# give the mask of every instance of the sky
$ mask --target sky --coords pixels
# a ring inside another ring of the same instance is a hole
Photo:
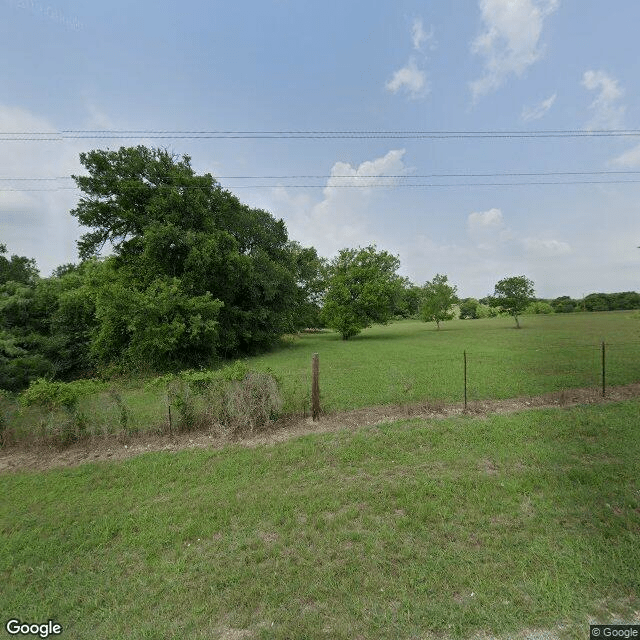
[[[463,296],[486,297],[500,278],[523,274],[533,280],[539,298],[640,289],[640,135],[560,137],[383,137],[379,132],[400,131],[511,132],[640,130],[640,2],[625,0],[606,3],[581,0],[478,0],[366,2],[362,0],[265,0],[89,3],[76,0],[0,0],[0,131],[6,134],[89,130],[371,132],[368,137],[303,138],[163,139],[137,134],[104,140],[55,136],[53,140],[25,140],[29,136],[1,135],[0,154],[0,241],[13,253],[35,258],[44,277],[60,264],[77,261],[76,241],[84,231],[70,214],[80,196],[69,176],[83,173],[78,154],[92,149],[147,144],[190,156],[196,173],[210,173],[244,202],[284,219],[291,238],[331,259],[341,248],[374,245],[399,256],[402,274],[419,284],[445,273]]]

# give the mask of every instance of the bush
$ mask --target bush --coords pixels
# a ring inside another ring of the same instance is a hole
[[[89,430],[89,421],[86,415],[77,408],[80,399],[103,389],[105,384],[95,380],[78,380],[70,383],[58,382],[52,382],[45,379],[38,379],[30,384],[29,388],[19,396],[19,403],[22,407],[39,406],[46,410],[49,415],[49,424],[54,423],[49,429],[62,446],[67,446],[86,437]]]
[[[525,309],[523,313],[527,315],[548,314],[554,313],[553,307],[548,303],[544,301],[536,301],[530,303]]]
[[[492,318],[501,315],[498,309],[485,304],[479,303],[476,308],[476,317],[480,319],[481,318]]]
[[[79,380],[67,383],[61,382],[52,382],[42,378],[30,383],[30,387],[20,395],[19,400],[22,407],[39,405],[51,411],[63,408],[71,411],[75,409],[80,398],[104,389],[104,384],[95,380]]]
[[[114,388],[109,390],[109,394],[117,407],[118,411],[118,419],[120,426],[121,432],[126,436],[130,435],[131,431],[130,424],[130,415],[121,393],[118,389]]]

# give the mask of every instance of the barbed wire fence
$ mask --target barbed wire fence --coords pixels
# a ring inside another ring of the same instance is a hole
[[[519,348],[512,352],[495,352],[464,348],[454,356],[428,356],[429,373],[420,379],[406,367],[406,362],[385,362],[374,366],[370,364],[345,366],[325,361],[319,369],[322,376],[318,385],[314,385],[311,362],[304,372],[296,371],[288,372],[281,377],[287,380],[286,391],[302,390],[294,381],[303,374],[306,400],[303,404],[303,417],[309,416],[314,401],[319,401],[323,414],[346,408],[335,388],[342,380],[349,385],[355,408],[362,406],[358,403],[358,387],[369,381],[386,378],[386,387],[380,398],[380,402],[367,404],[400,404],[419,401],[460,402],[466,411],[474,401],[522,398],[586,389],[605,399],[610,387],[640,382],[640,342],[610,342],[602,340],[592,344],[564,341],[532,347]],[[317,400],[310,390],[317,387],[319,395]]]

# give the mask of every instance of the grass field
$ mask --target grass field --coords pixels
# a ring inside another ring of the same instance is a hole
[[[575,387],[598,387],[601,383],[601,340],[606,340],[607,383],[612,385],[640,381],[640,320],[636,312],[605,312],[529,316],[522,318],[522,329],[516,331],[512,318],[497,318],[446,322],[438,332],[434,325],[410,320],[370,328],[349,341],[343,341],[334,331],[286,337],[278,349],[259,357],[248,359],[249,366],[259,369],[270,368],[281,378],[285,413],[309,414],[312,353],[319,352],[321,366],[320,379],[322,409],[327,412],[384,404],[400,404],[426,400],[458,403],[463,397],[463,350],[468,354],[468,399],[475,400],[533,395]],[[137,431],[156,430],[167,425],[167,398],[161,389],[147,389],[140,378],[122,382],[122,396],[129,413],[129,428]],[[89,418],[91,434],[118,433],[120,409],[107,392],[85,400],[81,409]],[[4,412],[18,440],[28,440],[33,434],[46,433],[56,416],[47,416],[35,407],[18,413],[15,403],[4,401]]]
[[[630,401],[617,404],[537,411],[481,419],[461,418],[428,423],[416,420],[302,438],[259,448],[228,447],[223,450],[147,454],[123,462],[0,476],[0,520],[3,617],[31,621],[53,619],[64,627],[63,637],[106,639],[354,639],[465,638],[480,630],[508,638],[524,628],[552,629],[562,622],[561,638],[587,638],[589,615],[604,622],[615,615],[628,622],[640,608],[640,437],[640,402]]]
[[[438,332],[434,325],[410,320],[370,328],[349,341],[342,341],[337,333],[308,334],[293,338],[278,351],[251,360],[256,367],[270,367],[283,378],[286,399],[291,410],[300,410],[296,403],[307,402],[310,394],[310,366],[312,352],[320,353],[322,409],[330,411],[391,403],[397,404],[427,399],[460,402],[463,396],[463,351],[467,350],[468,370],[468,394],[470,399],[503,398],[538,394],[574,387],[597,387],[601,381],[601,341],[606,340],[607,380],[609,384],[622,384],[640,380],[640,317],[632,312],[604,312],[527,316],[521,319],[522,329],[516,331],[512,317],[475,320],[456,320],[444,323]]]

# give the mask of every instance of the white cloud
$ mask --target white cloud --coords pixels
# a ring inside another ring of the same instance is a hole
[[[559,8],[559,0],[480,0],[479,4],[482,16],[483,30],[471,45],[472,52],[484,58],[484,74],[477,80],[473,81],[470,85],[474,101],[501,86],[509,75],[521,76],[525,70],[541,57],[543,50],[539,43],[545,19]]]
[[[526,250],[540,257],[551,257],[565,255],[572,252],[572,248],[568,243],[552,239],[544,239],[528,237],[521,240],[522,244]]]
[[[405,66],[395,71],[391,79],[385,84],[385,88],[395,94],[402,90],[407,93],[410,98],[416,98],[423,97],[428,94],[430,89],[426,72],[420,68],[415,56],[411,56]],[[413,49],[419,53],[424,53],[425,44],[428,44],[431,50],[436,48],[434,37],[434,28],[432,25],[427,33],[425,30],[423,22],[421,18],[417,18],[413,21],[411,33]],[[422,56],[426,61],[426,56]]]
[[[524,121],[538,120],[544,116],[554,104],[557,96],[557,94],[555,93],[548,98],[542,101],[538,104],[532,107],[524,107],[521,116]]]
[[[78,193],[73,190],[60,188],[76,186],[72,180],[41,181],[5,180],[0,184],[0,189],[17,189],[18,191],[0,191],[0,236],[10,252],[36,259],[39,268],[43,275],[48,275],[54,267],[65,262],[74,261],[77,257],[75,242],[79,234],[79,226],[68,213],[77,203]],[[79,173],[82,168],[79,162],[80,141],[49,141],[45,142],[29,141],[0,141],[0,175],[7,178],[61,177]],[[0,104],[0,131],[56,131],[56,126],[46,119],[22,108]]]
[[[640,167],[640,144],[628,150],[613,160],[613,164],[620,166],[631,168],[636,168]]]
[[[429,90],[429,86],[426,79],[426,73],[418,67],[414,58],[412,56],[406,66],[396,71],[391,79],[385,85],[386,89],[394,93],[394,94],[401,90],[406,91],[410,97],[415,98],[421,97],[427,94]]]
[[[496,207],[484,212],[473,212],[468,217],[468,226],[471,231],[482,229],[499,228],[503,226],[504,222],[503,216],[501,210]]]
[[[506,226],[502,211],[496,207],[483,212],[473,212],[468,216],[467,223],[469,237],[478,249],[506,255],[519,253],[523,250],[535,257],[544,257],[548,258],[567,254],[571,252],[571,247],[568,243],[554,239],[534,237],[523,237]]]
[[[393,185],[398,181],[378,178],[387,175],[404,175],[407,171],[403,159],[405,149],[390,150],[385,156],[356,165],[341,161],[335,162],[323,191],[323,199],[315,203],[308,195],[293,195],[284,186],[273,189],[272,194],[277,215],[285,218],[290,237],[297,240],[306,246],[313,245],[322,256],[332,256],[344,247],[364,246],[371,243],[383,244],[372,228],[371,219],[384,189],[374,189],[370,185],[383,183]]]
[[[422,52],[424,45],[428,43],[430,49],[435,49],[434,37],[435,31],[433,26],[430,27],[429,32],[426,32],[421,18],[417,18],[413,21],[412,28],[412,41],[414,50]]]
[[[587,124],[587,129],[610,129],[621,128],[625,110],[625,106],[618,103],[624,95],[624,90],[620,88],[618,81],[603,71],[588,70],[583,74],[582,85],[590,91],[598,91],[597,95],[590,107],[594,114],[592,120]]]

